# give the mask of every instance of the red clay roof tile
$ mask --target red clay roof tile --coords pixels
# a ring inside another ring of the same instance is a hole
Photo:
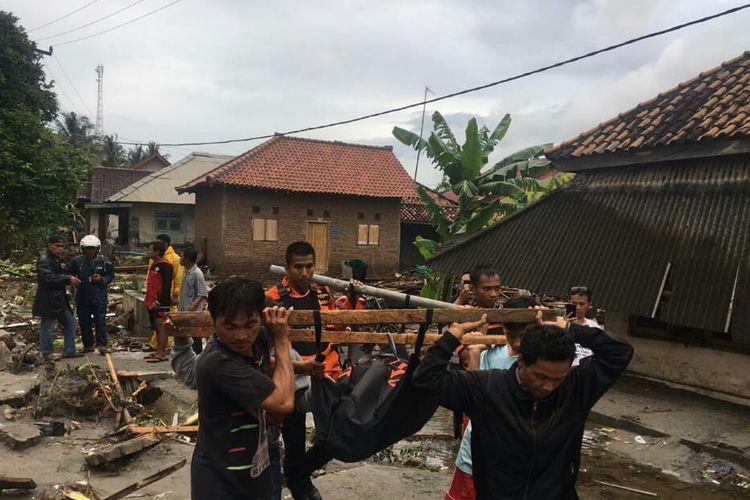
[[[546,151],[546,155],[552,159],[587,156],[607,152],[622,151],[630,149],[672,145],[692,141],[750,135],[750,116],[746,112],[750,107],[750,50],[740,56],[680,84],[676,87],[640,104],[634,108]]]
[[[227,162],[205,175],[177,188],[178,192],[192,191],[210,184],[300,192],[308,192],[390,198],[411,198],[416,196],[416,185],[400,163],[390,148],[307,139],[285,136],[277,136]]]

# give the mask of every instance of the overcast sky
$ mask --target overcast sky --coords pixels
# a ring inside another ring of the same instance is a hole
[[[265,134],[335,121],[421,100],[426,84],[438,95],[493,81],[636,36],[734,7],[740,0],[613,0],[441,1],[437,0],[319,1],[183,0],[155,14],[112,32],[55,48],[56,57],[46,58],[49,78],[55,80],[61,107],[96,118],[96,65],[104,65],[104,129],[123,138],[164,143],[216,140]],[[494,160],[528,145],[565,140],[750,48],[750,10],[508,84],[427,106],[428,115],[438,109],[459,133],[471,115],[492,127],[508,112],[514,121]],[[418,132],[421,108],[313,133],[306,137],[393,146],[407,171],[413,172],[415,154],[396,143],[390,132],[395,124]],[[28,30],[47,23],[92,0],[0,0],[0,9],[12,11]],[[69,18],[29,33],[33,41],[75,28],[123,8],[136,0],[99,0]],[[69,34],[39,41],[43,48],[111,28],[175,0],[142,0],[134,6],[103,21]],[[258,143],[165,149],[173,162],[193,150],[237,155]],[[421,162],[418,180],[433,187],[441,177],[427,162]]]

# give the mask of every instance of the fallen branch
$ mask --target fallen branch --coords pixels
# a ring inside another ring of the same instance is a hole
[[[120,378],[140,378],[146,380],[150,378],[154,379],[161,378],[172,378],[175,374],[171,371],[152,371],[148,372],[132,371],[118,371],[116,375]]]
[[[123,424],[129,423],[132,419],[126,406],[125,405],[125,397],[112,361],[110,353],[105,353],[105,357],[111,378],[115,386],[115,390],[119,398],[117,414],[115,416],[115,429],[119,428]]]
[[[165,426],[133,426],[127,427],[132,433],[137,434],[160,433],[191,433],[198,432],[199,425]]]
[[[125,497],[134,492],[142,488],[167,476],[183,467],[186,463],[185,458],[179,462],[148,477],[130,485],[105,498],[104,500],[118,500]]]

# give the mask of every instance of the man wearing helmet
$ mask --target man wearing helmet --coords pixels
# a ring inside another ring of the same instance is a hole
[[[100,240],[95,235],[87,235],[80,240],[81,254],[69,262],[67,270],[81,281],[76,291],[76,308],[80,326],[84,352],[91,352],[96,348],[106,350],[108,341],[107,336],[106,314],[107,310],[107,287],[114,278],[114,266],[103,256],[99,254],[101,246]],[[92,315],[95,326],[96,337],[94,337],[92,330]]]

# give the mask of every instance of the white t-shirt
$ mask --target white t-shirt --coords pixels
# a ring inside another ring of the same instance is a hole
[[[594,352],[589,349],[584,347],[577,343],[576,344],[576,352],[574,360],[572,366],[574,367],[579,365],[581,359],[591,356]],[[602,328],[598,322],[594,319],[584,318],[584,322],[585,326],[593,328]]]

